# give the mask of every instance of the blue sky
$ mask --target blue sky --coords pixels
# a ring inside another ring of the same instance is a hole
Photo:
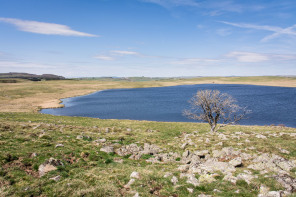
[[[28,0],[0,0],[0,72],[25,72],[38,74],[49,73],[62,75],[67,77],[130,76],[164,77],[181,76],[234,76],[283,75],[296,75],[296,0],[290,0],[155,0]]]

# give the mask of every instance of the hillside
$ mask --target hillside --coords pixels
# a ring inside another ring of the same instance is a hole
[[[40,75],[25,73],[21,73],[11,72],[9,73],[0,73],[0,79],[3,78],[14,78],[27,79],[33,81],[50,80],[62,80],[66,78],[64,77],[52,74],[44,74]]]
[[[169,123],[142,121],[116,120],[104,120],[88,118],[52,116],[48,115],[24,113],[0,113],[0,196],[166,196],[182,197],[191,196],[207,197],[214,196],[259,196],[263,197],[272,196],[285,196],[296,191],[296,129],[281,127],[236,126],[226,127],[218,133],[209,133],[208,125],[193,123]]]

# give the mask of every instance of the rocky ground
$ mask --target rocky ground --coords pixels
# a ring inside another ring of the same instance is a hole
[[[296,129],[280,127],[230,127],[217,133],[207,132],[205,125],[198,126],[194,129],[178,130],[179,127],[172,123],[170,130],[166,130],[162,123],[156,123],[150,128],[146,128],[124,124],[113,126],[109,123],[100,124],[100,120],[85,119],[83,126],[77,123],[79,117],[69,121],[63,121],[63,116],[52,122],[40,121],[26,121],[22,120],[14,121],[1,117],[0,122],[0,196],[175,196],[256,196],[265,197],[296,196]],[[91,124],[86,124],[85,120],[91,122]],[[138,121],[137,125],[142,125]]]

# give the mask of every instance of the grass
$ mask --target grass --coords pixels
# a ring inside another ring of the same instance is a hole
[[[215,135],[208,135],[209,128],[207,124],[197,123],[137,121],[133,120],[108,120],[92,118],[55,116],[36,113],[40,108],[49,107],[60,107],[58,99],[86,94],[103,89],[122,88],[157,87],[189,84],[216,83],[272,85],[296,87],[296,78],[278,77],[209,77],[205,78],[185,79],[152,79],[134,78],[130,80],[109,80],[111,79],[44,81],[34,82],[25,80],[7,81],[0,83],[0,196],[132,196],[137,192],[142,196],[196,196],[203,193],[215,196],[258,196],[260,184],[264,184],[274,190],[283,189],[280,185],[272,179],[265,177],[258,172],[252,172],[260,177],[250,184],[240,180],[236,186],[223,180],[223,174],[219,175],[213,183],[204,183],[196,187],[186,182],[186,178],[180,178],[180,173],[177,169],[181,156],[173,163],[153,164],[144,161],[154,156],[144,155],[137,161],[128,159],[130,155],[121,156],[100,151],[102,144],[95,141],[103,138],[107,140],[106,144],[112,144],[116,147],[133,143],[143,146],[144,143],[155,144],[166,152],[175,152],[181,155],[184,151],[181,147],[184,133],[190,134],[199,133],[190,138],[197,146],[189,145],[185,148],[192,151],[199,150],[212,150],[230,146],[251,154],[260,152],[277,154],[286,159],[295,160],[296,154],[295,139],[287,134],[296,132],[296,129],[292,128],[273,126],[231,126],[223,128],[220,132],[231,137],[236,132],[242,132],[249,135],[223,141],[223,146],[216,146],[221,140]],[[64,165],[42,177],[38,176],[38,166],[51,157],[60,159]],[[134,171],[140,172],[141,177],[128,190],[124,186],[130,181],[130,174]],[[174,176],[178,177],[178,186],[174,186],[170,181],[171,177],[163,178],[167,172],[171,172]],[[267,139],[256,139],[256,134],[266,134]],[[56,176],[62,176],[58,182],[49,179]],[[248,164],[247,162],[237,173],[243,172]],[[281,152],[279,148],[289,150],[289,154]],[[291,176],[296,177],[294,167],[291,171]],[[190,194],[187,188],[193,188],[194,192]],[[272,134],[279,134],[283,134],[279,137],[273,137]],[[77,139],[77,135],[83,135],[82,139]],[[211,143],[204,143],[207,137]],[[57,144],[63,144],[63,147],[56,147]],[[32,153],[36,153],[37,157],[32,157]],[[247,149],[252,146],[255,149]],[[117,163],[120,159],[123,163]],[[250,142],[246,143],[247,138]]]
[[[218,148],[214,145],[221,141],[217,136],[208,135],[208,125],[199,123],[174,123],[126,120],[106,120],[91,118],[54,116],[50,115],[31,113],[0,113],[0,194],[5,196],[133,196],[135,190],[142,196],[195,196],[202,193],[221,196],[257,196],[261,182],[274,189],[282,189],[277,183],[260,175],[259,179],[250,185],[240,180],[236,185],[223,181],[223,174],[215,182],[195,187],[187,183],[185,178],[179,178],[180,173],[177,169],[179,163],[155,164],[147,163],[144,159],[149,159],[151,155],[143,155],[141,159],[136,161],[113,154],[109,154],[100,151],[101,144],[96,144],[95,139],[105,138],[109,144],[120,141],[124,144],[136,143],[140,145],[147,143],[155,144],[168,152],[177,152],[181,154],[184,150],[180,148],[182,143],[181,137],[184,132],[189,133],[199,131],[200,135],[191,138],[199,147],[187,146],[190,151]],[[271,152],[288,159],[296,160],[295,153],[296,149],[294,145],[295,139],[289,137],[274,138],[270,137],[266,140],[255,138],[255,134],[261,134],[286,133],[296,132],[296,129],[283,127],[235,126],[225,127],[221,132],[229,135],[239,131],[251,135],[249,144],[245,143],[246,137],[224,141],[224,147],[231,146],[235,148],[244,149],[251,146],[262,152]],[[51,157],[60,159],[64,165],[40,178],[37,171],[39,165]],[[129,175],[134,171],[140,172],[141,178],[132,185],[131,190],[126,190],[123,186],[130,180]],[[167,178],[163,177],[166,172],[171,172],[180,179],[176,188],[170,181],[171,177]],[[290,151],[290,155],[282,153],[277,148],[283,148]],[[211,143],[207,144],[198,141],[209,137]],[[49,179],[61,175],[61,180],[57,182]],[[186,188],[194,188],[194,193],[190,194]],[[122,159],[123,163],[115,163],[116,158]],[[84,135],[83,140],[75,139],[79,135]],[[62,144],[65,146],[56,148],[55,144]],[[37,153],[37,157],[31,157],[31,153]],[[248,150],[247,153],[254,153],[255,150]],[[157,132],[146,132],[147,129],[153,130]],[[214,188],[219,190],[219,193],[214,192]],[[106,128],[111,131],[106,133]],[[240,193],[234,193],[238,189]],[[241,171],[247,168],[243,167]]]

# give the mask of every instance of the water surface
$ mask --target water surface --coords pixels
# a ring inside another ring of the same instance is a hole
[[[92,117],[104,119],[123,119],[142,120],[184,122],[195,122],[182,116],[182,111],[189,106],[188,101],[197,91],[207,89],[216,89],[224,93],[228,93],[235,98],[240,106],[247,106],[252,112],[247,120],[243,120],[238,124],[251,125],[260,125],[283,124],[292,127],[296,127],[296,88],[279,87],[244,85],[233,85],[204,84],[200,85],[186,85],[167,87],[148,88],[126,89],[120,89],[106,90],[83,96],[62,99],[65,108],[47,109],[42,109],[42,113],[67,116],[75,116]]]

